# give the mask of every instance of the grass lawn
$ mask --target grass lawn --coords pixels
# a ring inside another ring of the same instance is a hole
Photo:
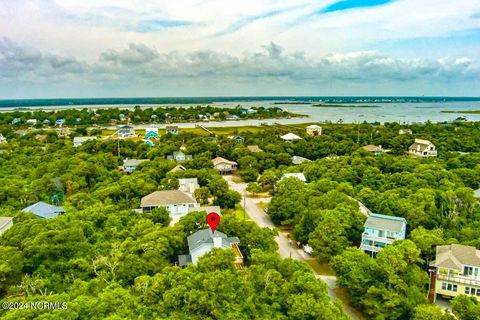
[[[367,318],[358,310],[354,308],[351,304],[349,299],[347,290],[344,288],[334,288],[333,291],[336,295],[338,299],[342,301],[342,303],[344,306],[349,308],[351,312],[357,316],[359,320],[366,320]]]
[[[222,210],[223,214],[228,215],[232,215],[241,220],[243,220],[245,216],[246,221],[247,220],[249,220],[249,218],[244,211],[242,207],[238,204],[237,204],[235,208],[236,209],[224,209]]]

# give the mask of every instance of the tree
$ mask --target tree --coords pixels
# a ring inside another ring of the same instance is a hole
[[[170,214],[167,208],[163,207],[159,207],[152,210],[150,214],[151,218],[151,219],[154,223],[158,223],[164,226],[168,226],[171,220],[170,215],[169,217]]]
[[[252,193],[254,197],[256,194],[262,192],[262,187],[259,183],[255,182],[251,182],[250,184],[249,182],[246,188],[246,191]]]
[[[228,190],[228,191],[218,194],[215,199],[214,202],[215,205],[219,205],[222,208],[235,208],[235,205],[241,201],[242,197],[238,192],[232,190]]]
[[[429,305],[423,304],[425,305],[420,305],[415,308],[415,311],[413,316],[413,320],[453,320],[456,318],[448,312],[448,309],[445,314],[442,309],[439,306],[435,305]]]
[[[209,203],[210,191],[208,188],[209,187],[199,187],[201,188],[197,188],[194,192],[195,199],[202,205],[208,204]]]
[[[473,320],[480,319],[480,304],[476,298],[467,296],[462,294],[452,299],[451,303],[453,314],[460,320]]]

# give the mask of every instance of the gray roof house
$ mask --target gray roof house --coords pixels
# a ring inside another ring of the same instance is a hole
[[[133,173],[136,169],[141,163],[148,161],[148,159],[125,159],[124,162],[123,166],[120,167],[121,170],[123,170],[128,173]]]
[[[196,178],[180,178],[179,180],[178,178],[179,184],[179,188],[178,190],[191,194],[193,194],[197,188],[198,189],[200,187],[198,183],[198,179]]]
[[[48,219],[50,218],[54,218],[61,214],[65,213],[65,211],[63,207],[51,205],[44,202],[38,202],[36,203],[23,209],[22,211],[26,213],[28,212],[33,214],[40,218]]]
[[[189,254],[179,256],[179,265],[184,266],[190,263],[197,264],[199,258],[209,252],[214,248],[232,249],[236,250],[240,241],[238,237],[229,237],[222,232],[216,231],[214,233],[209,229],[203,229],[198,231],[187,237],[188,244],[189,248]],[[241,258],[243,264],[243,257],[242,257],[237,255],[238,260]]]
[[[292,164],[297,165],[301,164],[305,162],[311,162],[311,160],[303,157],[294,155],[291,159],[292,159]]]
[[[73,139],[73,143],[74,147],[76,147],[80,146],[84,143],[91,140],[95,140],[98,138],[95,136],[86,136],[82,137],[74,137]]]
[[[361,250],[365,252],[370,252],[373,256],[387,246],[397,240],[401,240],[405,239],[407,222],[403,217],[390,216],[372,213],[368,217],[364,225],[365,229],[362,235],[362,241],[360,247]]]
[[[13,217],[0,217],[0,236],[8,229],[13,226]]]

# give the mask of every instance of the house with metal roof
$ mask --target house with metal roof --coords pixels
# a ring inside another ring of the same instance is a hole
[[[237,163],[233,161],[228,160],[221,157],[217,157],[211,161],[215,169],[221,174],[229,174],[237,168]]]
[[[419,139],[415,139],[414,143],[410,146],[408,150],[408,154],[418,157],[435,157],[437,156],[437,152],[436,147],[433,143],[427,140]]]
[[[178,218],[185,215],[189,213],[189,208],[200,207],[196,200],[186,193],[178,190],[164,190],[162,191],[156,191],[142,198],[140,207],[143,212],[151,212],[154,208],[165,207],[169,211],[170,217],[179,219]]]
[[[141,163],[148,161],[148,159],[125,159],[124,162],[123,166],[121,166],[121,169],[126,172],[129,173],[133,173]]]
[[[480,251],[474,247],[457,244],[436,246],[436,259],[429,265],[434,268],[431,275],[431,288],[433,291],[431,301],[434,302],[438,295],[447,298],[452,298],[461,294],[465,294],[480,299]]]
[[[292,161],[292,164],[297,165],[307,162],[311,162],[311,160],[303,157],[294,155],[294,156],[291,157]]]
[[[13,217],[0,217],[0,236],[8,229],[13,226]]]
[[[404,240],[406,235],[406,227],[407,223],[405,219],[401,217],[390,216],[372,213],[367,219],[364,225],[364,231],[362,235],[362,239],[360,249],[365,252],[370,252],[372,256],[380,251],[388,245],[397,240]]]
[[[26,213],[32,213],[36,216],[40,218],[47,219],[54,218],[61,214],[65,213],[65,211],[63,207],[51,205],[44,202],[38,202],[36,203],[23,209],[22,211]]]
[[[184,266],[190,263],[197,264],[199,258],[203,256],[214,248],[229,249],[233,250],[236,254],[235,265],[243,265],[243,257],[238,247],[240,241],[238,237],[229,237],[222,232],[216,231],[214,233],[209,229],[202,229],[187,237],[187,239],[189,250],[189,254],[179,256],[179,265]]]

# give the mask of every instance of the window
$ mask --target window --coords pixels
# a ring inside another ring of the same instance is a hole
[[[468,266],[464,266],[463,270],[463,274],[468,276],[472,276],[477,277],[479,274],[479,269],[475,267]]]
[[[442,285],[442,290],[450,291],[454,292],[458,292],[457,291],[458,288],[456,284],[446,283],[448,282],[443,282]]]
[[[480,296],[480,288],[466,287],[465,288],[464,293],[468,295]]]

